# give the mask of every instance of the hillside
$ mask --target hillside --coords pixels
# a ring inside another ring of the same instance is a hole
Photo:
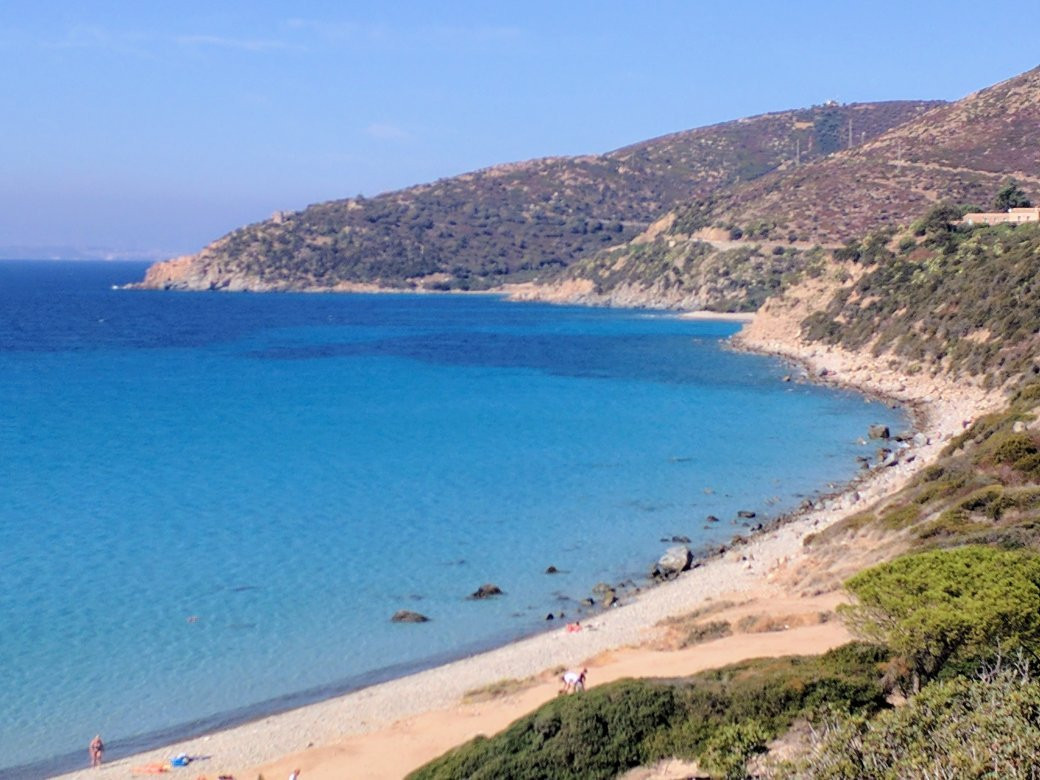
[[[655,230],[624,247],[599,252],[568,269],[562,278],[583,302],[726,309],[754,309],[763,301],[763,289],[777,291],[781,277],[799,273],[812,263],[803,250],[816,245],[832,248],[847,240],[883,228],[905,226],[939,200],[988,206],[1003,183],[1012,176],[1035,198],[1040,192],[1040,67],[950,104],[939,106],[856,147],[799,166],[790,162],[754,180],[719,188],[674,210]],[[548,280],[543,297],[558,297],[558,280]]]
[[[871,104],[829,105],[764,115],[673,134],[597,156],[542,159],[494,167],[374,197],[329,201],[235,230],[193,256],[152,267],[142,287],[197,289],[349,289],[364,285],[388,288],[485,289],[509,282],[547,276],[603,248],[626,243],[677,204],[709,196],[721,187],[754,179],[798,159],[809,163],[847,146],[846,128],[851,120],[858,144],[941,104],[935,102],[897,101]]]
[[[847,243],[831,262],[819,262],[781,294],[773,294],[738,337],[745,346],[801,359],[812,376],[846,382],[918,405],[919,420],[931,420],[912,436],[872,431],[861,457],[868,480],[819,502],[824,507],[845,503],[835,522],[813,518],[799,556],[783,557],[771,568],[761,548],[727,553],[780,589],[774,600],[845,594],[827,620],[840,620],[853,636],[873,643],[844,645],[819,657],[767,659],[699,674],[691,665],[688,677],[657,679],[660,659],[643,667],[648,679],[608,682],[580,696],[557,696],[498,732],[459,745],[415,771],[410,777],[730,777],[735,778],[1032,777],[1040,761],[1040,683],[1037,679],[1040,632],[1040,224],[970,227],[953,220],[954,211],[936,206],[900,237],[883,230]],[[712,645],[742,625],[723,616],[729,600],[677,619],[685,643]],[[769,631],[789,634],[795,623],[785,618]]]
[[[710,225],[740,228],[746,236],[784,239],[793,234],[797,240],[823,244],[840,242],[888,224],[904,224],[941,199],[964,203],[987,203],[1004,179],[1013,175],[1028,191],[1040,187],[1040,67],[944,106],[940,106],[853,149],[798,168],[782,170],[702,200],[677,213],[675,231],[688,233]]]

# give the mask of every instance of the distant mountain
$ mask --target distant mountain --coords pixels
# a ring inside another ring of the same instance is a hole
[[[679,204],[708,199],[721,189],[757,179],[780,168],[808,164],[849,146],[865,142],[942,104],[934,101],[900,101],[870,104],[830,105],[764,115],[669,135],[598,156],[542,159],[498,166],[370,198],[355,198],[318,204],[233,231],[196,254],[152,267],[142,286],[160,288],[253,290],[386,288],[487,289],[511,282],[547,277],[605,248],[624,244]]]
[[[814,246],[830,247],[877,230],[904,228],[938,201],[989,206],[1001,186],[1013,177],[1032,198],[1040,200],[1040,67],[950,104],[941,105],[860,145],[807,163],[787,160],[775,170],[757,178],[720,187],[673,210],[650,230],[627,245],[588,256],[542,288],[526,291],[526,295],[588,302],[740,310],[754,309],[788,280],[819,266],[824,256]]]
[[[156,261],[168,253],[152,250],[133,250],[98,247],[65,246],[13,245],[0,246],[0,259],[19,260],[129,260]]]

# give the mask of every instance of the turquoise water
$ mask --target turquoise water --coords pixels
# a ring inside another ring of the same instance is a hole
[[[33,776],[82,764],[89,738],[100,731],[113,757],[164,739],[338,692],[543,629],[547,612],[574,614],[595,583],[643,576],[674,534],[689,536],[694,547],[726,540],[741,528],[731,522],[740,508],[773,517],[833,482],[851,479],[866,448],[856,443],[871,423],[906,424],[900,413],[850,393],[779,381],[790,370],[775,360],[725,351],[719,341],[737,330],[729,323],[689,322],[647,312],[510,304],[491,297],[177,294],[112,290],[112,285],[141,277],[141,264],[0,262],[0,665],[6,677],[0,704],[0,776]],[[485,581],[499,584],[507,595],[484,602],[465,598]],[[419,626],[389,623],[398,609],[420,610],[432,620]],[[708,513],[724,521],[706,528]]]

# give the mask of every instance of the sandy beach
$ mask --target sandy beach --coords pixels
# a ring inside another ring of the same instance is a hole
[[[492,734],[558,693],[561,668],[588,666],[590,687],[623,677],[684,675],[750,657],[821,652],[849,640],[842,623],[827,618],[842,597],[840,589],[805,592],[806,573],[820,565],[803,544],[804,537],[898,489],[937,455],[944,442],[1000,400],[994,393],[928,376],[908,376],[884,359],[871,361],[840,350],[801,345],[790,331],[793,313],[766,309],[740,334],[740,347],[781,355],[802,364],[807,377],[846,384],[911,406],[920,442],[897,465],[874,471],[840,493],[817,502],[815,507],[665,584],[644,591],[626,603],[588,619],[576,633],[559,628],[495,650],[309,706],[137,756],[112,761],[101,768],[66,774],[67,778],[124,778],[132,775],[132,767],[162,761],[182,753],[203,758],[170,774],[186,777],[285,778],[293,768],[300,768],[302,780],[325,778],[397,778],[476,734]],[[667,630],[659,622],[706,607],[751,629],[681,650],[666,649]],[[497,682],[505,691],[498,696],[473,693]]]

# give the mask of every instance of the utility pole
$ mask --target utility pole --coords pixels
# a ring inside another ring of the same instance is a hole
[[[796,167],[800,167],[800,138],[796,138]]]
[[[853,143],[853,121],[850,116],[848,124],[848,147],[852,149]]]

